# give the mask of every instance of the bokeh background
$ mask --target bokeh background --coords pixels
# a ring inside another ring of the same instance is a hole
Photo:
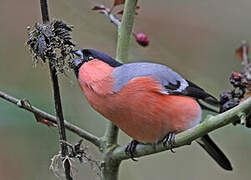
[[[147,61],[163,63],[168,65],[216,96],[225,90],[230,88],[228,77],[232,71],[240,71],[242,67],[234,54],[235,49],[240,45],[241,40],[251,40],[251,24],[250,13],[251,1],[247,0],[213,0],[209,1],[193,0],[188,1],[184,0],[175,1],[171,0],[157,0],[153,1],[139,1],[140,9],[136,19],[134,31],[147,33],[151,41],[149,47],[142,48],[133,40],[130,52],[130,61]],[[120,171],[120,180],[162,180],[166,179],[181,180],[207,180],[211,179],[218,180],[224,179],[231,180],[247,180],[251,178],[251,130],[243,127],[230,125],[215,131],[211,134],[231,160],[234,169],[233,173],[222,170],[195,142],[190,146],[177,149],[175,154],[169,152],[165,152],[141,158],[139,162],[129,160],[122,163]],[[50,82],[47,64],[39,64],[36,68],[32,67],[31,58],[25,43],[27,36],[26,27],[41,21],[39,0],[0,0],[0,90],[19,98],[27,98],[34,105],[50,113],[54,113]],[[50,159],[59,151],[57,130],[36,122],[32,114],[18,108],[0,98],[0,180],[40,180],[45,179],[52,180],[57,179],[49,169]],[[97,49],[107,53],[114,57],[116,48],[117,29],[105,16],[90,10],[95,4],[104,4],[109,8],[113,0],[61,0],[59,1],[49,1],[50,16],[64,20],[75,27],[73,34],[74,39],[80,47]],[[71,122],[99,136],[103,135],[107,121],[100,115],[90,108],[76,83],[73,73],[69,71],[68,76],[60,75],[60,84],[65,118]],[[91,168],[84,164],[76,164],[76,179],[90,180],[97,178]],[[120,144],[126,144],[131,139],[121,132],[119,138]],[[89,144],[89,150],[96,159],[100,158],[97,149]],[[76,142],[80,138],[68,132],[70,142]]]

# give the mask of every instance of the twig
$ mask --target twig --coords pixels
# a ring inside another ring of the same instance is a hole
[[[105,6],[103,5],[96,5],[98,6],[93,6],[95,7],[91,10],[95,10],[98,11],[98,12],[103,14],[108,17],[111,22],[117,26],[117,27],[118,32],[120,32],[119,27],[120,29],[121,21],[121,20],[115,16],[112,12],[112,8],[113,10],[114,6],[110,9],[109,8],[105,8]],[[148,46],[150,41],[150,39],[145,35],[147,34],[141,33],[137,33],[132,31],[132,34],[138,44],[144,47]],[[137,6],[136,7],[137,9]]]
[[[251,98],[250,98],[245,101],[239,105],[230,110],[215,116],[211,116],[203,122],[195,127],[180,133],[176,136],[175,141],[175,148],[186,145],[188,145],[193,141],[202,136],[214,130],[241,119],[240,112],[242,112],[241,115],[250,113],[251,111]],[[135,157],[139,157],[164,151],[170,149],[165,147],[160,143],[161,144],[153,145],[148,144],[144,145],[145,144],[139,144],[136,149]],[[125,152],[125,147],[120,147],[115,150],[114,150],[111,156],[113,158],[117,160],[123,160],[131,158]]]
[[[62,109],[60,94],[58,79],[55,66],[53,66],[53,64],[49,59],[49,64],[51,79],[53,87],[54,100],[55,106],[57,123],[59,132],[60,140],[67,141],[66,136],[66,134],[64,124],[63,110]],[[71,167],[70,162],[68,158],[66,158],[68,155],[68,149],[66,144],[61,142],[60,144],[61,146],[61,150],[62,158],[65,159],[63,162],[65,170],[65,175],[67,180],[71,180],[73,179],[71,176]],[[49,16],[48,9],[47,0],[40,0],[40,2],[42,17],[43,23],[45,24],[49,22]]]
[[[121,24],[121,21],[112,14],[110,9],[106,8],[105,9],[100,11],[100,13],[102,13],[108,17],[112,23],[113,23],[118,26]]]
[[[57,123],[56,117],[41,110],[33,106],[28,106],[25,104],[18,103],[22,101],[18,99],[5,93],[1,91],[0,92],[0,98],[2,98],[16,105],[21,108],[38,115],[42,118],[43,118],[53,123]],[[99,138],[88,132],[82,129],[77,126],[72,124],[69,122],[65,120],[64,121],[65,127],[72,132],[83,138],[98,147],[100,147],[101,142],[100,138]]]

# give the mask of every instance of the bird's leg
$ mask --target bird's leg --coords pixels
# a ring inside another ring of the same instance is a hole
[[[137,161],[138,160],[134,159],[134,156],[136,149],[137,144],[139,144],[139,142],[135,140],[133,140],[126,146],[125,153],[128,154],[133,161]]]
[[[171,152],[175,153],[175,151],[173,149],[175,142],[175,135],[177,135],[173,132],[169,133],[168,133],[166,137],[162,140],[163,145],[166,146],[167,146],[167,142],[168,144],[169,149],[170,147]]]

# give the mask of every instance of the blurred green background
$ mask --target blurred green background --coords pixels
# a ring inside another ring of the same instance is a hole
[[[233,52],[240,44],[241,39],[250,40],[251,36],[251,23],[250,14],[251,1],[247,0],[213,0],[209,1],[193,0],[188,1],[184,0],[156,0],[154,1],[140,1],[140,9],[135,24],[134,31],[146,33],[150,39],[150,46],[146,48],[141,47],[133,40],[130,55],[131,61],[147,61],[163,63],[168,65],[216,96],[225,90],[230,88],[228,77],[232,71],[240,71],[242,67]],[[190,146],[177,149],[175,154],[169,152],[165,152],[141,158],[139,162],[129,160],[122,163],[120,171],[120,180],[132,179],[136,180],[162,180],[166,179],[181,180],[207,180],[211,179],[218,180],[222,179],[233,180],[247,180],[251,178],[251,143],[250,139],[251,131],[243,127],[230,125],[211,133],[211,134],[231,160],[234,169],[233,173],[222,170],[195,142]],[[19,98],[27,98],[34,105],[50,113],[54,112],[48,69],[47,64],[40,64],[33,69],[30,55],[25,43],[27,38],[26,27],[41,21],[39,0],[0,0],[0,90]],[[49,169],[50,160],[59,150],[57,129],[50,128],[36,122],[32,114],[18,108],[0,98],[0,180],[40,180],[45,179],[52,180],[57,179]],[[109,8],[113,0],[62,0],[60,1],[49,1],[50,15],[63,20],[74,26],[73,38],[82,48],[94,48],[115,56],[117,35],[115,26],[103,15],[89,10],[96,4],[104,4]],[[103,135],[107,121],[93,110],[87,103],[77,84],[73,73],[68,73],[69,77],[60,74],[60,81],[64,113],[66,119],[99,136]],[[95,173],[86,165],[76,163],[76,179],[95,179]],[[119,138],[120,144],[126,144],[131,139],[121,132]],[[89,151],[97,158],[101,158],[95,147],[89,144]],[[68,132],[69,140],[74,143],[80,138]]]

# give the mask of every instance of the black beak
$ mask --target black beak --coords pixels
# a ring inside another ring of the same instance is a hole
[[[73,53],[75,54],[82,59],[83,59],[83,52],[80,50],[78,50]]]
[[[83,61],[82,59],[73,59],[72,62],[73,67],[75,68],[79,68]]]
[[[79,70],[81,66],[83,63],[83,59],[71,59],[69,63],[70,67],[74,70],[76,76],[78,79],[78,76]]]
[[[79,69],[81,65],[83,62],[83,54],[81,50],[78,50],[73,53],[79,57],[79,59],[71,59],[69,62],[71,68],[74,69]]]
[[[77,78],[78,78],[78,75],[79,69],[83,63],[84,59],[83,61],[83,54],[81,50],[77,50],[79,51],[75,51],[74,54],[75,54],[80,58],[76,59],[71,59],[69,62],[70,69],[71,67],[74,71]]]

